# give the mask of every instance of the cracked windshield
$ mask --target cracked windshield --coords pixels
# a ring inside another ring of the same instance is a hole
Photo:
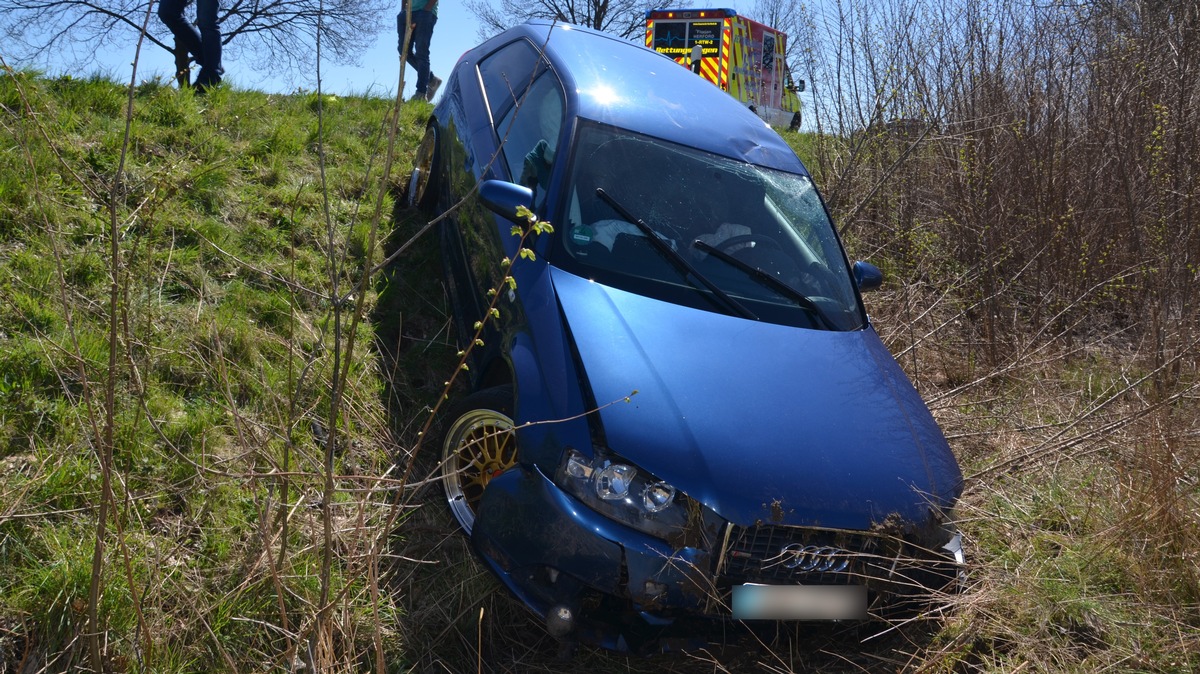
[[[854,330],[863,326],[846,260],[817,192],[808,177],[755,166],[650,137],[598,125],[582,125],[562,215],[561,244],[553,262],[568,270],[620,289],[694,307],[788,325],[834,330]]]

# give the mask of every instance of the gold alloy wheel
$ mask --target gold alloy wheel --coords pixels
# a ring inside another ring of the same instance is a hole
[[[516,447],[512,420],[500,412],[489,409],[473,409],[458,417],[445,435],[441,468],[444,488],[450,509],[464,530],[470,534],[474,523],[477,509],[484,490],[491,480],[516,464]]]

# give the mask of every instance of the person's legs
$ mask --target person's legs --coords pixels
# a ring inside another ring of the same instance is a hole
[[[412,12],[414,28],[411,40],[408,61],[417,71],[415,90],[418,95],[422,96],[426,94],[430,76],[430,45],[433,31],[437,18],[432,12],[422,10]]]
[[[432,62],[429,51],[429,47],[437,20],[437,14],[427,11],[429,23],[425,43],[425,55],[424,62],[428,65],[427,69],[428,73],[426,90],[427,90],[426,100],[432,100],[442,82],[432,71]]]
[[[197,23],[199,30],[202,54],[197,56],[197,61],[203,66],[195,82],[198,87],[210,87],[219,84],[223,76],[221,35],[218,19],[219,0],[196,0],[197,10]]]
[[[173,34],[177,42],[181,44],[199,63],[203,60],[201,34],[192,23],[186,20],[183,15],[184,11],[190,0],[161,0],[158,10],[158,16]]]

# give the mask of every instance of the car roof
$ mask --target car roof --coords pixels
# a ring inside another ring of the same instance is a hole
[[[803,165],[786,143],[748,108],[718,88],[668,58],[635,43],[591,29],[534,19],[495,36],[475,51],[476,59],[522,36],[541,48],[566,89],[567,113],[756,164],[791,172],[808,174]]]

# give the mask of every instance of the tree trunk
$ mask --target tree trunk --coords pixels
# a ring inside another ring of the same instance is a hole
[[[190,62],[187,49],[176,39],[173,52],[175,58],[176,78],[178,85],[182,88],[190,86]]]

